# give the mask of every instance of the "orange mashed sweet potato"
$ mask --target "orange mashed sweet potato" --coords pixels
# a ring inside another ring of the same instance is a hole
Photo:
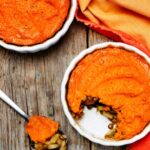
[[[109,47],[101,50],[97,50],[83,58],[76,66],[72,72],[68,84],[68,89],[67,98],[68,104],[72,113],[77,114],[82,111],[81,103],[86,96],[97,97],[99,98],[99,102],[108,106],[112,108],[117,114],[117,123],[116,132],[113,138],[117,140],[126,139],[131,138],[142,131],[146,125],[150,122],[150,65],[146,62],[147,61],[136,53],[127,51],[120,48]]]
[[[38,142],[44,143],[45,142],[49,139],[58,131],[59,125],[58,123],[48,118],[41,116],[34,116],[30,117],[29,121],[26,126],[26,131],[29,136],[30,136],[31,140],[37,143]]]
[[[53,36],[62,26],[67,16],[69,10],[70,4],[70,0],[0,0],[0,39],[8,43],[10,43],[18,45],[32,45],[43,42],[44,41]]]

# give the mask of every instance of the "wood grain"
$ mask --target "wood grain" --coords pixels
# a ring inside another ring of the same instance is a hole
[[[72,128],[64,114],[60,100],[60,88],[63,75],[66,69],[73,57],[88,46],[98,42],[109,41],[106,37],[99,35],[92,31],[88,31],[86,27],[74,21],[67,34],[54,46],[45,51],[40,52],[33,54],[21,54],[13,52],[0,48],[0,88],[5,92],[26,112],[30,115],[41,115],[48,116],[60,122],[61,128],[68,137],[69,141],[68,150],[114,150],[112,149],[119,150],[123,148],[106,147],[94,144],[93,144],[86,139],[82,137]],[[0,100],[0,150],[31,150],[30,142],[25,132],[25,121],[9,107]]]
[[[86,48],[86,30],[84,26],[77,24],[79,23],[74,22],[66,36],[62,38],[57,45],[50,48],[46,51],[41,52],[34,54],[20,54],[13,52],[8,51],[1,48],[0,51],[0,88],[5,92],[25,111],[30,115],[38,115],[38,114],[52,117],[53,118],[60,122],[62,130],[66,133],[69,138],[69,150],[90,150],[89,142],[79,135],[70,125],[64,115],[60,101],[60,87],[64,72],[73,57],[78,54],[81,50]],[[0,101],[0,140],[0,150],[29,150],[30,148],[29,140],[26,135],[24,130],[25,122],[22,118],[6,105]]]
[[[0,71],[1,69],[0,76],[0,88],[10,96],[23,110],[27,111],[25,96],[24,83],[24,69],[23,65],[24,61],[21,55],[13,53],[14,52],[8,52],[7,50],[1,49],[0,52],[0,59],[1,57],[0,66]],[[0,121],[1,119],[0,128],[0,149],[3,150],[17,150],[21,149],[24,150],[28,150],[29,148],[29,141],[25,133],[24,129],[25,121],[17,114],[5,104],[1,101],[0,102]]]

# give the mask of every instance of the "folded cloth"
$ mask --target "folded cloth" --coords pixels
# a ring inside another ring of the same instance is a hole
[[[150,56],[150,10],[149,8],[150,4],[150,0],[121,0],[78,0],[78,8],[76,13],[76,17],[78,21],[82,22],[86,25],[100,33],[105,35],[114,40],[123,42],[134,46],[140,49]]]
[[[141,140],[138,141],[134,143],[129,145],[127,148],[127,150],[149,150],[150,148],[150,134],[149,134]]]

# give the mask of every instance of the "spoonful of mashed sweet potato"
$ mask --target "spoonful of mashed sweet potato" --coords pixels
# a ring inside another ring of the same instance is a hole
[[[26,129],[26,132],[29,136],[32,142],[34,142],[34,148],[37,150],[47,150],[56,149],[63,150],[67,150],[67,139],[65,135],[59,130],[59,123],[47,117],[41,116],[32,116],[30,117],[17,106],[4,92],[0,90],[0,98],[11,107],[21,115],[27,122],[25,129]]]
[[[29,121],[26,126],[26,131],[29,136],[30,136],[31,140],[37,143],[37,142],[41,142],[42,143],[46,142],[46,140],[50,138],[58,131],[59,125],[58,123],[46,117],[40,116],[34,116],[30,117]]]

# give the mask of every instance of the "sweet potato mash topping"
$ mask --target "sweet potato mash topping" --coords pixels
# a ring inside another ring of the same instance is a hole
[[[30,136],[31,140],[37,143],[39,142],[42,143],[46,142],[46,140],[50,139],[58,130],[59,125],[58,124],[58,123],[48,118],[40,116],[32,116],[29,120],[29,121],[26,127],[26,131],[29,136]]]
[[[14,44],[19,45],[32,45],[43,42],[44,41],[53,36],[62,26],[67,16],[70,5],[70,0],[1,0],[0,3],[0,39],[4,40],[5,42]]]
[[[150,66],[144,58],[133,52],[131,52],[118,48],[109,47],[101,50],[97,50],[92,53],[88,55],[80,61],[72,72],[68,84],[68,89],[67,98],[70,109],[74,114],[81,114],[83,101],[85,100],[85,97],[90,96],[94,98],[99,98],[99,103],[103,104],[106,106],[110,107],[113,111],[117,113],[117,125],[115,133],[113,138],[119,140],[124,139],[128,139],[141,132],[144,128],[150,121]],[[106,111],[110,110],[105,106]]]

